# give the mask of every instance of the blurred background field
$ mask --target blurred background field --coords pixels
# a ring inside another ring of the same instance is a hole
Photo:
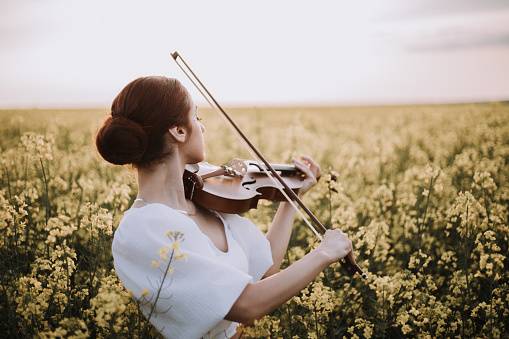
[[[320,163],[326,175],[304,200],[326,227],[340,227],[353,241],[358,263],[371,278],[367,281],[348,277],[339,266],[329,268],[300,295],[244,331],[247,337],[278,338],[397,338],[430,337],[509,338],[508,210],[509,194],[509,105],[502,103],[450,105],[361,107],[234,108],[226,110],[268,160],[276,163],[289,162],[291,157],[306,153]],[[95,132],[108,113],[107,109],[85,110],[0,110],[0,205],[0,332],[10,337],[132,337],[155,336],[154,332],[138,314],[135,305],[112,271],[111,245],[112,233],[136,196],[134,171],[127,167],[115,167],[102,161],[94,149]],[[218,166],[234,158],[250,158],[240,142],[212,110],[200,109],[205,131],[207,161]],[[296,223],[284,266],[290,264],[308,252],[319,241],[299,218]],[[263,232],[267,229],[276,206],[269,202],[247,213]]]

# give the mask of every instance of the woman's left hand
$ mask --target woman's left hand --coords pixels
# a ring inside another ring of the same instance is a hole
[[[303,172],[304,176],[304,180],[302,186],[299,191],[298,195],[301,197],[307,192],[314,186],[315,186],[319,179],[323,173],[319,165],[311,158],[302,154],[301,157],[302,161],[299,161],[292,157],[292,162],[296,168]]]

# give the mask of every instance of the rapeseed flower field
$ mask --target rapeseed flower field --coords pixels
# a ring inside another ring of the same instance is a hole
[[[509,105],[501,103],[432,106],[281,108],[238,108],[227,111],[270,162],[284,163],[301,154],[312,155],[326,173],[317,186],[304,197],[304,202],[327,228],[341,228],[352,239],[358,264],[369,275],[369,280],[348,276],[338,264],[327,269],[298,295],[272,313],[243,329],[245,338],[509,338],[509,277],[508,268],[509,226]],[[3,110],[0,116],[0,335],[11,338],[158,338],[157,333],[138,310],[142,303],[158,295],[150,285],[138,296],[124,289],[113,268],[111,240],[120,220],[135,198],[135,175],[131,168],[111,166],[100,158],[94,148],[95,133],[108,112],[103,110]],[[234,158],[250,158],[242,145],[213,112],[203,109],[199,114],[204,118],[207,161],[218,166]],[[284,264],[288,266],[318,244],[319,240],[302,220],[298,217]],[[153,249],[160,260],[146,263],[171,278],[173,260],[188,260],[178,247],[185,235],[168,233],[168,246]],[[265,232],[276,208],[276,203],[264,202],[256,209],[245,213]]]

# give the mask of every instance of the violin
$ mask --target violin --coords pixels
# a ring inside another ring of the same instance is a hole
[[[184,73],[217,113],[228,123],[230,128],[235,132],[240,141],[245,143],[247,150],[253,155],[253,159],[258,159],[263,163],[266,168],[260,168],[265,172],[267,177],[271,176],[276,179],[283,187],[278,190],[303,218],[303,219],[321,240],[321,238],[305,217],[300,212],[294,202],[296,202],[308,215],[321,232],[325,233],[326,229],[301,200],[296,193],[276,171],[276,170],[264,157],[251,142],[214,98],[179,54],[175,52],[171,54],[174,60]],[[202,195],[195,188],[205,187],[205,179],[215,177],[210,172],[202,173],[206,175],[200,175],[200,164],[197,170],[196,166],[184,172],[184,177],[192,177],[191,185],[188,189],[191,197],[197,194]],[[358,265],[354,264],[346,257],[338,262],[347,272],[351,276],[358,272],[364,279],[369,279]],[[256,195],[252,198],[249,206],[255,206],[267,188],[258,187],[255,191],[261,195]],[[246,189],[249,184],[249,180],[239,185],[245,184]],[[217,170],[224,173],[225,169],[215,169]],[[184,178],[184,183],[189,180]],[[244,204],[242,209],[246,208]]]
[[[262,199],[274,201],[286,201],[286,197],[281,192],[282,186],[268,176],[259,163],[247,160],[234,159],[224,166],[214,166],[208,163],[190,164],[186,165],[183,177],[186,198],[202,206],[221,212],[233,214],[240,214],[257,207],[258,201]],[[298,193],[304,179],[300,170],[291,165],[279,164],[271,164],[288,186],[294,193]]]

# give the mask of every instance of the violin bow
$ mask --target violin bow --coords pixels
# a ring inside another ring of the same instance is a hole
[[[282,193],[304,220],[315,234],[321,239],[323,238],[318,234],[316,230],[302,214],[292,201],[295,201],[302,208],[313,222],[320,230],[324,234],[327,230],[295,193],[285,182],[275,170],[271,164],[264,157],[235,123],[211,94],[188,65],[177,51],[170,54],[176,63],[211,106],[236,133],[239,138],[246,146],[251,155],[263,162],[266,168],[262,168],[272,180],[276,179],[285,189],[280,189]],[[368,277],[357,264],[352,264],[348,257],[346,257],[339,261],[342,266],[347,272],[351,276],[358,272],[364,279],[368,279]],[[266,171],[269,170],[272,176]],[[181,63],[184,65],[187,71],[184,68]]]

